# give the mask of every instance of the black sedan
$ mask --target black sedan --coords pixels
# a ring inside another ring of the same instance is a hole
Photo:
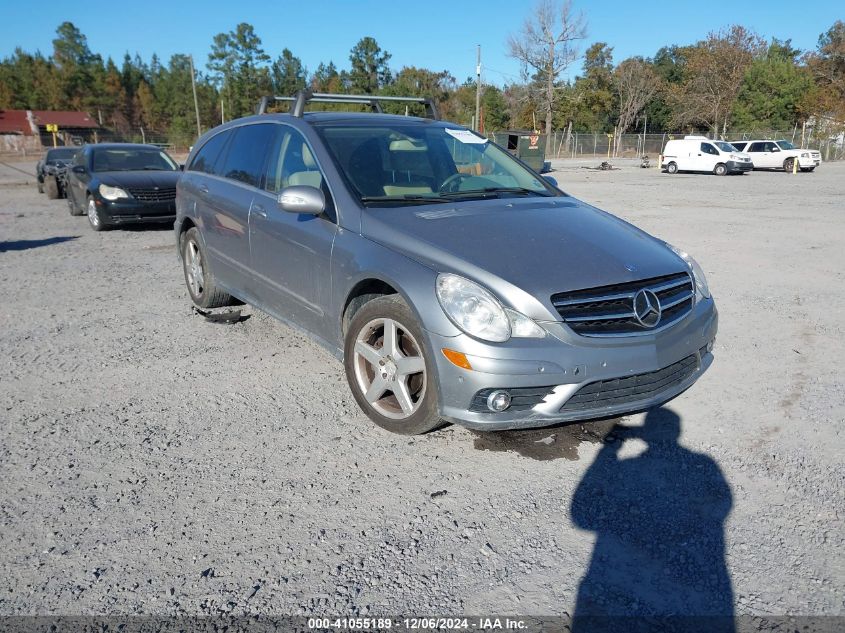
[[[36,166],[37,184],[38,192],[43,194],[46,190],[48,198],[53,199],[65,197],[65,192],[63,172],[71,161],[74,155],[79,148],[75,147],[61,147],[49,149],[43,159],[39,161]]]
[[[90,225],[97,232],[114,226],[136,223],[173,223],[175,215],[176,184],[181,172],[178,164],[165,152],[157,147],[149,145],[112,143],[85,146],[75,155],[68,177],[67,191],[69,208],[72,215],[87,214]]]

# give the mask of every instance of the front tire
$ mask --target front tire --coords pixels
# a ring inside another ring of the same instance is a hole
[[[676,174],[678,171],[678,167],[676,163],[674,162],[669,162],[666,167],[667,173],[672,174]]]
[[[208,309],[231,305],[233,301],[232,297],[216,285],[212,274],[207,264],[207,258],[202,240],[197,228],[193,227],[183,234],[180,246],[180,250],[185,278],[190,297],[196,306]]]
[[[727,174],[727,168],[725,164],[720,163],[715,166],[714,170],[714,174],[718,176],[723,176]]]
[[[87,215],[89,224],[94,231],[100,232],[108,229],[108,226],[104,216],[92,197],[89,197],[87,203]]]
[[[809,173],[814,171],[815,167],[810,167],[808,168],[801,168],[801,171],[804,172]]]
[[[795,159],[791,158],[789,158],[784,161],[783,166],[784,170],[788,173],[792,172],[794,168],[794,163]]]
[[[398,295],[390,295],[367,302],[353,317],[346,334],[344,360],[345,371],[350,388],[357,403],[374,423],[390,432],[406,435],[423,434],[444,424],[439,414],[435,367],[425,347],[422,330],[407,303]]]
[[[69,212],[71,216],[80,216],[83,214],[83,210],[78,208],[74,202],[72,196],[68,194],[67,199]]]
[[[42,180],[41,179],[37,179],[37,189],[39,194],[43,194],[44,192],[44,184]]]

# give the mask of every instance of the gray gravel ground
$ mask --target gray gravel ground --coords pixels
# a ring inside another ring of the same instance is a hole
[[[625,164],[617,171],[601,172],[562,162],[555,173],[564,189],[690,251],[706,269],[722,317],[714,365],[695,387],[656,413],[559,428],[485,435],[453,427],[412,439],[379,431],[359,412],[347,388],[340,364],[308,339],[248,307],[249,320],[235,325],[212,324],[192,313],[169,230],[90,231],[85,217],[69,217],[65,203],[37,195],[33,178],[0,164],[0,473],[0,614],[440,614],[457,613],[572,614],[576,606],[620,613],[845,614],[843,455],[845,325],[845,163],[823,165],[813,174],[758,173],[724,178],[701,175],[671,176]],[[32,162],[13,165],[31,173]]]

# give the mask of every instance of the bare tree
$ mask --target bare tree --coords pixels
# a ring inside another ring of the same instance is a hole
[[[712,129],[714,136],[718,135],[720,130],[725,134],[733,107],[737,99],[744,76],[755,55],[762,53],[764,43],[757,35],[740,26],[734,25],[727,30],[709,34],[705,40],[685,50],[684,82],[673,88],[669,95],[669,101],[675,111],[673,123],[679,126],[694,124],[705,124]]]
[[[561,74],[578,56],[576,42],[586,36],[586,22],[582,14],[574,15],[571,0],[564,0],[560,4],[555,0],[540,0],[529,17],[525,21],[520,32],[508,38],[508,54],[521,62],[525,74],[532,70],[535,79],[541,87],[537,100],[545,113],[545,133],[551,137],[553,112],[556,99],[556,86]]]
[[[630,127],[635,119],[661,88],[662,80],[656,73],[651,65],[640,58],[630,58],[620,63],[613,73],[613,86],[619,101],[619,115],[615,130],[615,148],[614,155],[618,153],[620,138]]]

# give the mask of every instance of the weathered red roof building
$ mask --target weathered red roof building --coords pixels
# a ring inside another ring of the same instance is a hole
[[[88,113],[79,111],[17,110],[0,110],[0,151],[12,151],[17,152],[38,151],[44,146],[52,146],[53,142],[52,132],[47,132],[46,125],[58,125],[58,137],[63,144],[71,144],[75,141],[96,141],[100,126]]]

